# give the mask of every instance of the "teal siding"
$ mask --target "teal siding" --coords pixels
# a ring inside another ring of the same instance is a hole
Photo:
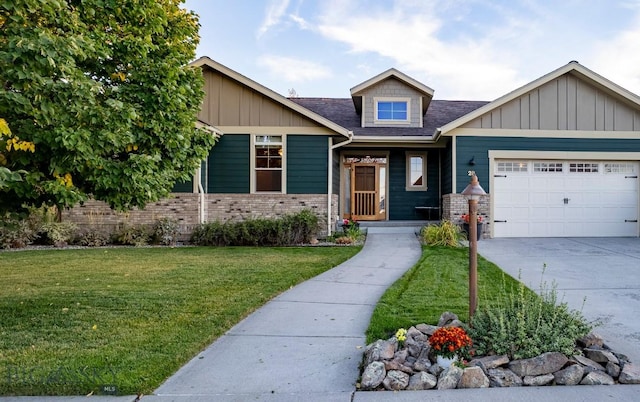
[[[640,152],[640,141],[631,139],[579,139],[557,138],[527,138],[505,137],[482,137],[478,136],[466,137],[461,136],[456,138],[457,146],[457,180],[456,189],[458,193],[462,191],[470,181],[467,173],[470,169],[475,171],[482,186],[486,192],[490,192],[489,183],[489,167],[488,150],[520,150],[543,151],[570,151],[593,152]],[[468,161],[475,156],[475,166],[469,166]]]
[[[441,150],[441,158],[442,180],[442,194],[449,194],[452,192],[453,182],[452,174],[453,170],[452,147],[452,142],[448,141],[445,149]]]
[[[192,193],[193,191],[193,178],[190,180],[186,181],[176,182],[172,190],[172,192],[177,193]]]
[[[288,135],[286,139],[287,165],[287,193],[292,194],[326,194],[328,183],[328,138],[324,136]]]
[[[229,135],[223,135],[213,148],[208,159],[208,178],[207,193],[250,193],[250,135]]]
[[[421,213],[416,213],[415,206],[430,206],[437,207],[440,205],[439,198],[439,178],[440,174],[438,149],[429,149],[427,155],[427,191],[406,191],[406,156],[404,148],[403,150],[391,150],[388,162],[389,186],[388,202],[389,214],[389,220],[418,220],[425,219],[425,215]],[[423,151],[425,150],[413,149],[411,151]],[[436,218],[435,214],[431,216]]]
[[[340,194],[341,178],[341,161],[340,154],[337,150],[333,150],[333,166],[332,171],[333,175],[332,192],[334,194]]]

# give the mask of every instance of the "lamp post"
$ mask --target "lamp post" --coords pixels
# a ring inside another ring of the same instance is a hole
[[[471,178],[470,182],[461,194],[469,197],[468,203],[469,209],[469,321],[472,318],[476,310],[478,301],[477,294],[477,233],[478,224],[477,219],[478,203],[480,196],[486,194],[480,185],[477,177],[474,171],[469,171],[468,174]]]

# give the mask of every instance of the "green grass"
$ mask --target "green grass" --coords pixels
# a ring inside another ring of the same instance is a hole
[[[99,392],[102,385],[116,385],[120,394],[149,393],[187,361],[242,319],[279,293],[344,261],[359,251],[359,247],[243,248],[128,248],[8,252],[0,254],[0,395],[66,395]]]
[[[377,305],[366,333],[368,343],[381,339],[386,339],[393,335],[399,328],[408,328],[413,325],[424,323],[435,325],[443,312],[450,311],[458,315],[463,322],[468,322],[469,293],[468,274],[469,261],[467,248],[435,247],[424,246],[422,256],[417,264],[387,290]],[[503,301],[506,294],[511,291],[517,289],[517,281],[506,274],[495,265],[478,255],[478,290],[479,306],[487,306],[497,303],[498,298]]]

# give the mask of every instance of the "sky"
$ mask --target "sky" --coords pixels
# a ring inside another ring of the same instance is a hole
[[[187,0],[183,6],[200,15],[200,41],[196,57],[206,56],[286,97],[292,89],[300,97],[349,98],[351,88],[393,67],[435,90],[434,99],[453,100],[494,100],[574,60],[635,94],[640,94],[640,0],[231,0]]]

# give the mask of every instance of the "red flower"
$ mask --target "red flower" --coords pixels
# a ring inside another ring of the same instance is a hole
[[[458,354],[465,354],[472,344],[472,340],[462,328],[456,327],[442,327],[437,329],[429,339],[431,346],[442,355],[446,357],[452,357]]]

